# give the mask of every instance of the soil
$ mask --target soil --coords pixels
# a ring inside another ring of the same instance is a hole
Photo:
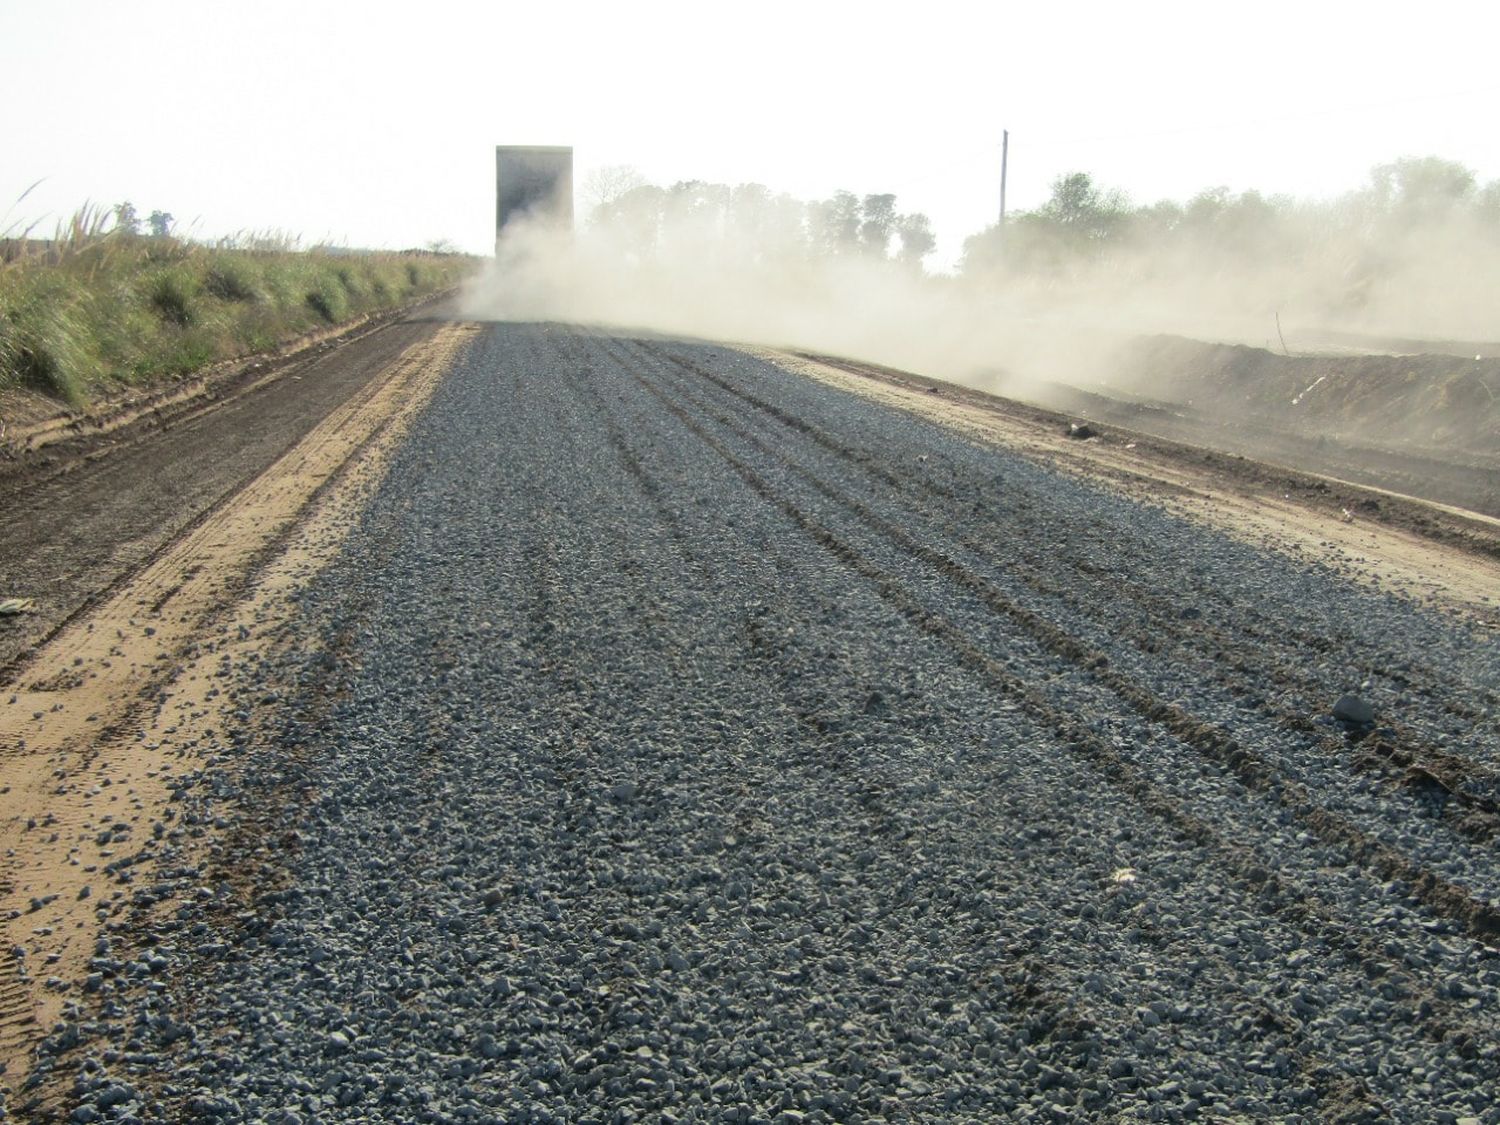
[[[1283,355],[1260,348],[1202,342],[1169,336],[1141,338],[1125,348],[1107,380],[1080,385],[1050,384],[1037,396],[1046,405],[1165,438],[1220,449],[1500,517],[1500,360],[1491,354]]]
[[[411,346],[431,337],[442,320],[431,303],[369,321],[341,335],[320,338],[294,352],[250,360],[148,398],[109,402],[89,415],[42,420],[24,428],[13,425],[0,451],[0,597],[34,598],[34,612],[0,621],[0,678],[12,679],[35,647],[194,525],[205,513],[251,481],[301,439],[335,407],[366,386]]]

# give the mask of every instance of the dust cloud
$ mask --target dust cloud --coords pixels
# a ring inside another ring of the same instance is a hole
[[[1500,184],[1482,190],[1459,166],[1428,159],[1382,166],[1366,187],[1335,201],[1310,202],[1210,190],[1188,202],[1135,207],[1081,175],[1059,178],[1048,205],[970,238],[954,275],[927,274],[920,240],[903,255],[895,228],[870,233],[831,202],[806,204],[751,186],[681,185],[669,190],[637,185],[614,202],[596,205],[578,233],[512,223],[491,267],[464,294],[463,313],[477,319],[555,320],[832,353],[898,367],[992,391],[1045,400],[1057,383],[1142,395],[1181,394],[1182,372],[1160,372],[1140,363],[1131,343],[1159,334],[1252,346],[1280,356],[1432,350],[1472,356],[1500,337]]]
[[[510,226],[494,263],[464,294],[463,313],[478,318],[563,321],[832,353],[960,379],[990,381],[1005,338],[984,295],[954,278],[929,276],[891,261],[873,261],[861,255],[814,257],[798,246],[748,242],[731,232],[710,236],[686,224],[664,229],[650,254],[642,254],[621,231],[594,225],[574,235],[540,226]]]

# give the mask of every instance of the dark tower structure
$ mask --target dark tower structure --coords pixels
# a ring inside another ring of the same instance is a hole
[[[496,146],[496,177],[497,189],[496,234],[497,244],[507,225],[524,216],[570,230],[573,224],[573,149],[569,146]]]

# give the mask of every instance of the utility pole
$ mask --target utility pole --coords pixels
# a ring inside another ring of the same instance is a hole
[[[1000,198],[999,225],[1002,237],[1006,218],[1006,196],[1008,161],[1008,130],[1002,130],[1002,163],[1000,183]]]

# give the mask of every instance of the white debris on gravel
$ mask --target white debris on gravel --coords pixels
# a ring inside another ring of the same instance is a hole
[[[93,964],[100,1003],[53,1036],[43,1065],[77,1069],[75,1120],[748,1122],[1076,1120],[1494,1121],[1500,1055],[1500,954],[1454,902],[1500,903],[1493,835],[1408,785],[1326,715],[1354,666],[1400,747],[1447,751],[1474,766],[1471,812],[1500,764],[1493,695],[1500,649],[1452,622],[1351,586],[736,353],[700,345],[626,342],[550,326],[494,326],[469,352],[416,425],[341,559],[300,598],[312,644],[259,672],[283,692],[273,745],[232,736],[186,808],[237,804],[258,828],[219,861],[239,879],[201,892],[202,872],[160,873],[156,898],[179,903],[129,959],[106,944]],[[1458,898],[1425,897],[1382,865],[1377,845],[1442,877]]]

